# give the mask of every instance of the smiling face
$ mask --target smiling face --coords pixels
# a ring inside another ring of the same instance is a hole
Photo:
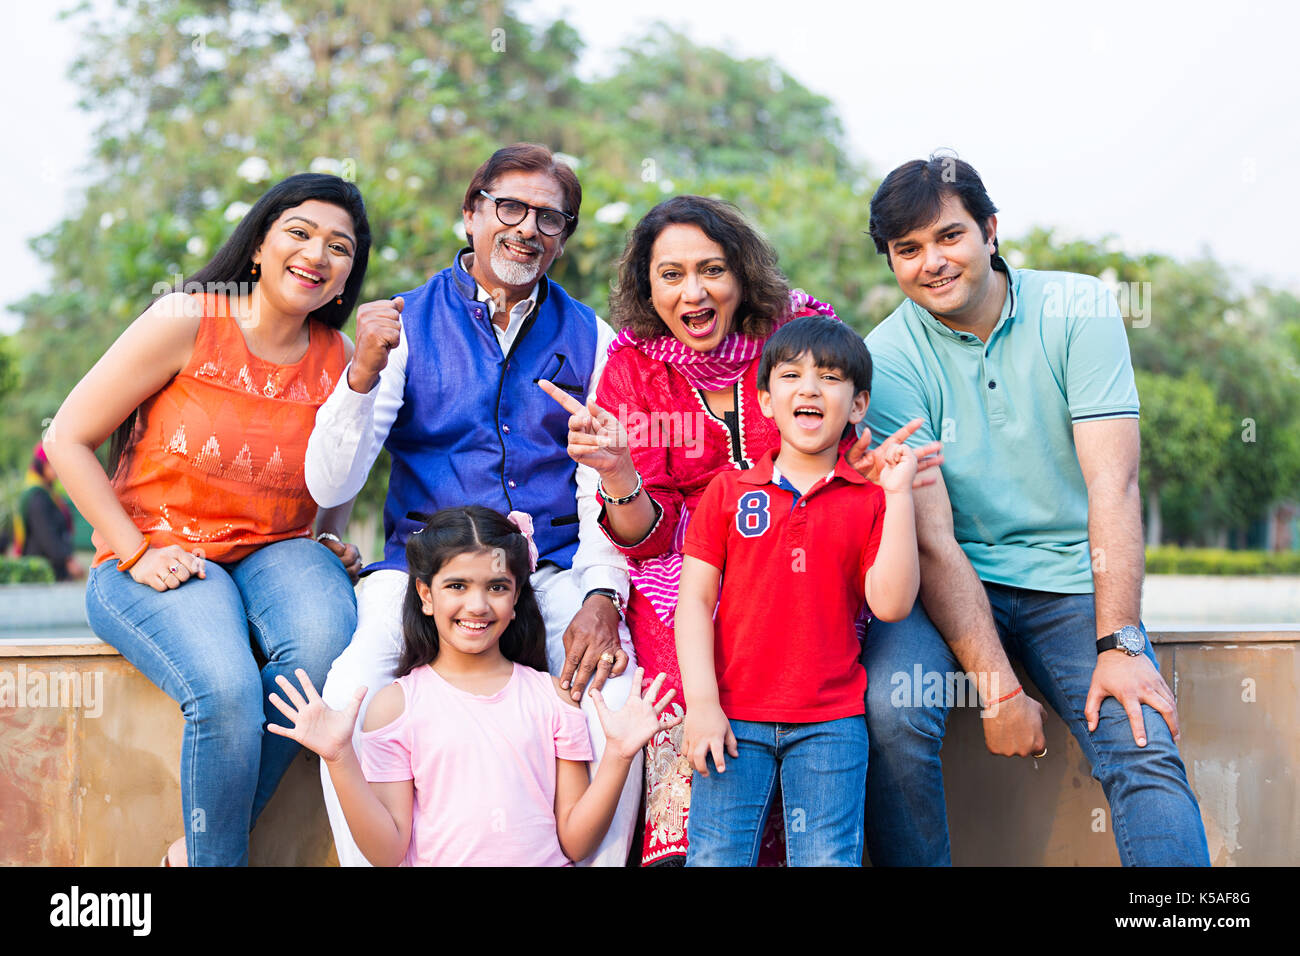
[[[258,294],[278,312],[288,315],[306,315],[342,294],[353,264],[356,249],[355,228],[350,214],[339,206],[319,200],[309,200],[283,212],[270,227],[252,258],[258,266]]]
[[[465,231],[471,239],[474,256],[471,272],[478,283],[491,292],[501,289],[521,296],[526,294],[564,250],[564,235],[546,236],[537,229],[536,211],[531,209],[520,223],[509,226],[502,223],[497,215],[495,202],[480,196],[471,211],[463,211]],[[549,173],[513,170],[503,174],[484,191],[499,199],[516,199],[535,207],[545,207],[572,214],[565,204],[564,194],[555,179]]]
[[[888,243],[890,261],[899,285],[906,296],[946,324],[969,328],[995,324],[1003,299],[1001,286],[991,265],[991,255],[995,252],[996,216],[990,216],[986,224],[987,240],[957,195],[951,194],[944,197],[939,215],[935,221]]]
[[[499,639],[514,616],[514,607],[517,596],[516,583],[502,556],[491,551],[461,552],[444,563],[428,584],[420,580],[416,582],[424,613],[433,617],[439,640],[439,655],[447,653],[469,656],[499,653]]]
[[[665,226],[650,249],[650,285],[652,306],[673,336],[693,349],[705,353],[718,346],[733,327],[742,296],[739,280],[728,264],[723,248],[695,225],[678,223]]]
[[[841,370],[818,366],[810,353],[805,353],[773,366],[765,392],[761,382],[758,396],[761,410],[765,416],[774,420],[781,435],[783,455],[788,448],[805,455],[816,455],[837,446],[847,424],[861,421],[869,405],[866,391],[855,391],[854,381]]]

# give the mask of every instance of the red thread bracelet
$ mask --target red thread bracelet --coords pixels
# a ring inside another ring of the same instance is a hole
[[[995,703],[1000,704],[1012,698],[1021,692],[1023,688],[1022,685],[1017,685],[1017,687],[1011,692],[998,699]]]

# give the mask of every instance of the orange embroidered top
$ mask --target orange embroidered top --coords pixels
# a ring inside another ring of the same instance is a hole
[[[252,355],[224,298],[208,295],[190,361],[166,386],[142,404],[133,437],[113,486],[126,512],[155,548],[175,544],[215,561],[237,561],[268,542],[309,535],[318,508],[306,489],[303,468],[306,446],[317,412],[343,373],[346,363],[342,334],[314,321],[310,322],[308,350],[299,362],[280,366]],[[97,533],[94,565],[116,556]]]

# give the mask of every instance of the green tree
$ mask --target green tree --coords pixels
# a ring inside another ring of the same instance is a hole
[[[1140,482],[1146,502],[1147,546],[1156,546],[1163,540],[1164,524],[1162,503],[1168,496],[1180,501],[1190,501],[1211,491],[1222,478],[1222,449],[1232,431],[1228,411],[1216,401],[1213,390],[1193,372],[1179,378],[1139,370],[1135,373],[1142,404],[1141,429],[1142,451]],[[1194,536],[1197,515],[1179,513],[1175,532],[1180,538]]]
[[[867,176],[847,159],[839,122],[826,99],[811,93],[769,61],[739,61],[658,26],[629,48],[608,76],[588,84],[575,75],[582,39],[566,21],[532,25],[502,1],[396,0],[346,6],[334,0],[258,3],[247,0],[120,0],[104,18],[87,5],[74,12],[85,44],[72,75],[85,93],[82,105],[101,119],[95,142],[96,175],[79,210],[33,245],[54,272],[49,288],[18,303],[24,324],[15,339],[23,386],[8,401],[14,433],[29,445],[79,377],[174,276],[192,274],[226,237],[243,210],[278,178],[310,168],[353,177],[365,196],[375,238],[363,300],[414,288],[448,263],[457,246],[463,191],[474,169],[497,146],[519,140],[541,141],[572,156],[584,185],[583,222],[552,275],[603,313],[627,229],[654,203],[673,193],[699,191],[735,200],[776,241],[790,278],[858,321],[874,277],[884,269],[859,239],[866,222]],[[376,467],[357,510],[374,512],[388,477]]]

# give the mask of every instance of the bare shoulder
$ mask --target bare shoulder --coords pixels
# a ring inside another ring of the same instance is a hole
[[[355,347],[353,342],[348,335],[340,330],[336,330],[342,340],[346,360],[350,361],[354,355]]]
[[[392,723],[402,716],[405,706],[405,695],[399,683],[393,682],[377,692],[368,709],[363,724],[363,731],[367,732],[379,729]]]
[[[562,688],[560,680],[556,675],[549,675],[558,697],[565,703],[574,708],[580,707],[579,702],[575,702],[570,696],[570,692]]]

